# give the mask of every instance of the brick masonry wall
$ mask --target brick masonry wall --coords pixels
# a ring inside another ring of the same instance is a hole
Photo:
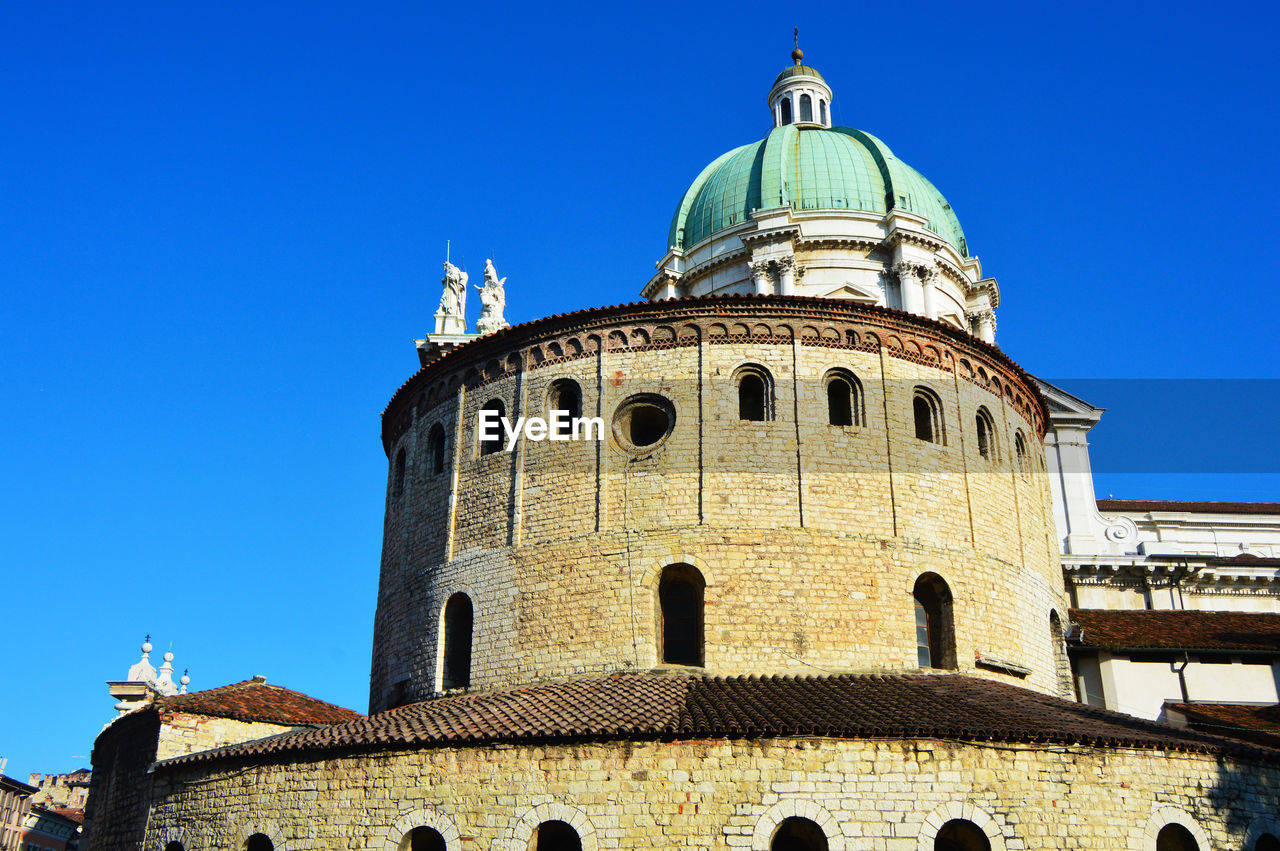
[[[399,498],[389,484],[370,694],[370,710],[383,709],[398,689],[400,699],[422,699],[438,690],[442,610],[451,593],[468,593],[476,613],[471,685],[483,689],[585,674],[650,667],[657,662],[656,587],[659,570],[674,561],[694,564],[706,577],[706,663],[716,673],[916,669],[911,589],[926,570],[941,574],[954,594],[959,668],[1003,679],[1010,675],[973,668],[977,653],[1030,667],[1025,684],[1044,691],[1058,691],[1048,613],[1066,609],[1038,421],[1015,403],[1016,377],[981,355],[911,319],[913,336],[865,332],[850,346],[851,332],[782,320],[760,307],[748,321],[657,325],[598,327],[578,346],[550,335],[489,358],[468,379],[450,383],[446,371],[395,417],[408,418],[388,457],[406,449],[408,476]],[[657,393],[673,402],[677,418],[671,437],[650,454],[628,454],[611,438],[603,443],[520,442],[514,452],[480,456],[475,423],[481,405],[499,398],[510,416],[545,414],[550,382],[567,377],[581,385],[584,412],[611,422],[618,405],[636,393]],[[734,373],[748,363],[766,369],[773,382],[774,418],[766,422],[740,422]],[[845,369],[861,382],[865,423],[858,427],[829,426],[824,378],[834,369]],[[911,392],[921,385],[941,400],[945,443],[916,440]],[[975,415],[980,405],[995,419],[997,452],[991,459],[978,454]],[[427,435],[439,423],[447,435],[445,472],[432,474]],[[1012,449],[1020,432],[1029,451],[1021,463]]]
[[[833,850],[904,851],[932,848],[932,838],[942,823],[955,817],[970,819],[987,833],[994,849],[1155,849],[1155,831],[1175,819],[1189,826],[1205,848],[1242,848],[1258,813],[1274,813],[1280,784],[1277,768],[1206,755],[1077,747],[983,746],[927,740],[873,741],[786,738],[754,741],[701,741],[481,747],[346,755],[286,764],[163,767],[156,772],[155,803],[143,848],[160,848],[175,838],[189,848],[239,848],[252,832],[266,833],[279,851],[344,848],[392,851],[415,825],[439,829],[451,851],[526,851],[533,829],[544,819],[566,820],[579,831],[585,851],[609,848],[768,848],[773,829],[789,816],[807,817],[821,825]]]

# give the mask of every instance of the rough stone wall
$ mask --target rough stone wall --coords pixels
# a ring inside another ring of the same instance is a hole
[[[162,760],[190,753],[262,738],[291,730],[294,726],[257,722],[250,722],[179,712],[166,712],[159,733],[155,759]]]
[[[114,720],[95,742],[91,757],[92,772],[81,847],[87,851],[135,851],[146,826],[151,798],[153,775],[148,772],[155,758],[160,724],[158,713],[150,710],[140,710]]]
[[[1031,668],[1026,685],[1058,692],[1048,613],[1066,609],[1038,421],[1012,402],[1013,379],[930,332],[908,341],[864,335],[855,346],[834,332],[759,313],[755,321],[600,328],[575,352],[553,339],[482,362],[470,379],[422,396],[397,416],[409,418],[388,450],[406,449],[408,475],[400,497],[389,487],[369,709],[429,696],[439,688],[440,619],[449,595],[466,592],[475,610],[471,686],[484,689],[590,673],[650,667],[657,662],[656,575],[666,563],[689,562],[706,578],[706,665],[716,673],[840,670],[913,670],[916,666],[911,590],[921,572],[940,573],[955,595],[956,641],[960,670],[971,670],[978,654]],[[670,438],[650,452],[627,453],[610,437],[603,443],[520,441],[515,452],[481,455],[476,435],[477,412],[488,400],[500,399],[510,417],[546,414],[548,388],[556,379],[573,379],[581,387],[584,416],[600,415],[609,425],[619,404],[636,393],[659,394],[673,403],[677,419]],[[832,369],[846,370],[862,385],[862,426],[829,425],[825,379]],[[740,421],[735,373],[747,365],[766,369],[773,385],[772,420]],[[932,390],[940,400],[945,440],[936,444],[916,439],[911,397],[918,386]],[[444,426],[450,463],[442,474],[431,474],[427,435],[436,423]],[[980,405],[992,415],[997,449],[990,458],[978,453],[975,418]],[[1024,459],[1013,450],[1019,433],[1028,449]]]
[[[156,798],[144,848],[160,848],[175,838],[189,848],[236,848],[253,832],[267,833],[280,851],[344,848],[391,851],[415,825],[439,829],[451,851],[526,851],[533,829],[544,819],[564,820],[578,829],[584,848],[768,848],[772,831],[785,817],[802,816],[820,824],[832,850],[906,851],[930,847],[940,825],[954,817],[970,819],[988,834],[994,849],[1155,849],[1154,832],[1173,819],[1190,826],[1205,848],[1241,848],[1254,820],[1280,805],[1280,771],[1273,767],[1206,755],[1078,747],[988,746],[931,741],[849,741],[818,739],[516,746],[388,752],[277,765],[161,768],[157,773]]]

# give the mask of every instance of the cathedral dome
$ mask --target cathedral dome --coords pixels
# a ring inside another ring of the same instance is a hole
[[[750,221],[757,210],[788,206],[795,211],[859,211],[884,215],[892,208],[924,216],[926,228],[951,245],[963,257],[969,256],[964,234],[951,207],[941,193],[917,171],[895,157],[886,144],[866,132],[846,127],[821,127],[790,123],[775,127],[763,140],[729,151],[707,166],[684,194],[672,220],[668,243],[671,248],[687,249],[726,229]],[[785,70],[774,86],[800,75],[822,78],[806,66],[796,65]]]

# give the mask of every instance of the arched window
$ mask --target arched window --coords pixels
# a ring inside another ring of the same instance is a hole
[[[991,847],[990,842],[985,834],[977,825],[970,821],[962,819],[956,819],[946,822],[939,831],[934,842],[934,848],[938,851],[990,851]]]
[[[820,120],[823,125],[828,125],[827,107],[825,99],[819,99],[819,108]]]
[[[956,668],[956,655],[952,595],[945,581],[937,574],[925,573],[916,581],[913,592],[918,663],[920,668],[951,669]]]
[[[862,395],[862,388],[856,376],[844,370],[832,370],[827,377],[827,396],[829,420],[829,425],[846,426],[864,426]]]
[[[392,493],[393,499],[399,499],[403,496],[406,474],[406,451],[402,447],[397,453],[394,463]]]
[[[792,107],[790,97],[783,97],[780,102],[780,110],[781,114],[780,125],[792,124]]]
[[[976,423],[977,445],[979,455],[989,461],[998,461],[998,455],[994,420],[986,407],[979,407],[975,416]]]
[[[402,840],[397,851],[446,851],[447,845],[441,833],[431,827],[420,826],[412,829]]]
[[[444,611],[443,624],[444,645],[443,654],[442,689],[469,688],[472,648],[473,620],[473,608],[469,597],[463,593],[456,593],[449,598]]]
[[[427,441],[428,449],[428,461],[431,474],[436,475],[443,473],[446,465],[445,450],[445,433],[441,424],[437,423],[430,428]]]
[[[264,834],[260,833],[254,833],[246,840],[245,851],[274,851],[274,846],[272,840]]]
[[[1270,833],[1264,833],[1259,837],[1254,846],[1254,851],[1280,851],[1280,839]]]
[[[550,820],[541,823],[534,831],[529,844],[529,851],[581,851],[582,847],[580,837],[573,827],[564,821],[556,820]]]
[[[800,122],[813,122],[813,117],[812,98],[807,94],[802,94],[800,100]]]
[[[765,421],[773,419],[772,377],[763,367],[749,365],[738,370],[737,383],[740,421]]]
[[[1199,846],[1190,830],[1178,823],[1171,823],[1164,826],[1157,834],[1156,851],[1199,851]]]
[[[785,819],[778,825],[770,844],[770,851],[827,851],[828,847],[827,837],[819,825],[810,819],[799,817],[790,817]]]
[[[940,444],[945,444],[945,438],[943,422],[941,414],[941,403],[938,397],[931,391],[921,387],[917,387],[914,392],[913,401],[913,409],[915,436],[920,440]]]
[[[164,851],[184,851],[184,845],[179,841],[176,840],[166,843]]]
[[[701,667],[704,661],[704,623],[703,619],[705,580],[697,569],[687,564],[676,564],[665,567],[658,584],[659,617],[658,634],[661,640],[660,657],[663,663]]]
[[[572,420],[582,416],[582,394],[579,384],[571,379],[558,379],[552,383],[548,391],[547,402],[547,418],[550,423],[553,411],[566,411],[566,415],[554,433],[558,435],[570,436],[572,431]]]
[[[505,416],[505,406],[501,400],[494,399],[486,403],[480,410],[496,412],[496,416],[489,416],[487,421],[494,424],[489,427],[489,439],[480,439],[479,443],[481,456],[500,452],[503,446],[503,430],[499,420]]]
[[[1059,694],[1064,697],[1071,698],[1076,698],[1069,658],[1067,652],[1065,640],[1065,634],[1060,617],[1056,611],[1051,611],[1049,619],[1056,674]]]
[[[1024,470],[1027,459],[1027,447],[1025,437],[1020,429],[1015,434],[1014,444],[1015,454],[1015,461],[1019,470]]]

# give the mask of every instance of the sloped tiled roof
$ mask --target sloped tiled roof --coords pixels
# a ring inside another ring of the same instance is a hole
[[[1205,732],[1243,740],[1274,748],[1280,749],[1280,705],[1273,704],[1267,705],[1190,703],[1169,703],[1164,707],[1169,711],[1176,711],[1184,716],[1189,727]]]
[[[1124,512],[1173,512],[1280,515],[1280,502],[1231,502],[1109,499],[1108,499],[1097,499],[1098,511],[1107,513]]]
[[[365,717],[359,713],[311,697],[300,692],[254,680],[241,682],[189,694],[157,698],[153,708],[162,713],[179,712],[234,719],[243,721],[312,726],[338,724]]]
[[[612,740],[735,739],[799,735],[847,738],[934,738],[969,741],[1005,741],[1158,748],[1191,751],[1240,750],[1238,743],[1033,692],[1028,689],[963,675],[836,675],[817,677],[723,677],[622,674],[511,690],[446,697],[408,705],[336,726],[293,732],[215,750],[180,756],[163,762],[162,766],[235,758],[265,758],[334,749],[465,746],[501,742]]]
[[[1280,652],[1280,613],[1265,613],[1181,610],[1176,611],[1071,609],[1069,618],[1083,629],[1081,646],[1118,649],[1231,650],[1270,652]]]

